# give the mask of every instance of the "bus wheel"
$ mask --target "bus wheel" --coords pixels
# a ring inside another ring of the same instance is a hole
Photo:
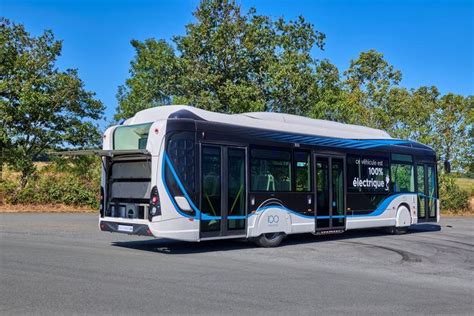
[[[254,243],[262,247],[277,247],[285,237],[285,234],[280,232],[275,232],[277,233],[268,233],[260,235],[260,236],[253,239]]]
[[[392,226],[394,227],[387,227],[386,230],[387,233],[393,235],[399,235],[407,233],[408,229],[408,227],[398,227]]]

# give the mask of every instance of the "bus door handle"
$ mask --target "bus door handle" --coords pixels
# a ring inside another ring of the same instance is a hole
[[[308,195],[307,197],[308,205],[311,205],[312,203],[312,199],[311,195]]]

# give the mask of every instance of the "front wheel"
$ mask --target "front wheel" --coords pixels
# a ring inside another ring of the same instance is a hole
[[[269,233],[263,234],[253,239],[254,243],[261,247],[277,247],[285,237],[285,234],[280,232],[275,232],[277,233]]]

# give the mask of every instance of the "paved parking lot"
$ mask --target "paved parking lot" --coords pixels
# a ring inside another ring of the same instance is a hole
[[[411,230],[409,234],[397,236],[386,235],[378,231],[353,231],[341,235],[325,236],[302,235],[290,236],[281,247],[268,249],[258,248],[244,241],[226,241],[195,243],[176,242],[100,232],[97,227],[97,216],[82,214],[0,214],[0,314],[66,314],[75,313],[98,314],[156,314],[240,314],[247,313],[270,314],[279,313],[344,314],[401,314],[412,313],[435,314],[473,314],[474,285],[473,272],[474,218],[446,218],[438,225],[421,225]]]

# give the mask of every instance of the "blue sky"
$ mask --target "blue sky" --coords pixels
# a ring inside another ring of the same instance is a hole
[[[403,73],[402,85],[411,88],[427,85],[436,85],[442,93],[452,92],[465,95],[474,95],[474,1],[408,1],[264,0],[238,0],[245,10],[254,6],[259,14],[269,15],[274,18],[283,17],[291,20],[301,14],[318,29],[327,35],[325,51],[314,50],[314,58],[327,58],[343,71],[348,67],[350,60],[356,58],[361,51],[375,49],[383,53],[388,61]],[[57,63],[60,68],[79,68],[79,74],[88,89],[94,91],[107,107],[106,114],[109,120],[115,111],[117,87],[125,82],[134,52],[129,43],[131,39],[163,38],[169,40],[174,35],[184,34],[186,24],[193,21],[192,13],[199,2],[195,0],[168,1],[120,0],[111,1],[6,0],[0,0],[0,14],[17,23],[23,23],[33,35],[39,35],[45,29],[52,29],[58,39],[63,39],[63,52]],[[100,124],[105,127],[106,122]]]

